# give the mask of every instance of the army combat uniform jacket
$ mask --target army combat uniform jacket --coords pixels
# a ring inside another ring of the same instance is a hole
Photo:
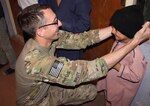
[[[49,48],[44,48],[39,45],[35,40],[31,39],[26,43],[19,57],[18,58],[16,65],[16,73],[17,95],[17,104],[23,106],[35,105],[37,106],[41,104],[45,99],[46,97],[47,101],[45,106],[56,106],[62,104],[75,104],[82,103],[86,101],[94,99],[97,93],[96,87],[91,84],[83,84],[86,82],[92,81],[106,75],[108,69],[107,65],[103,59],[99,58],[96,59],[92,61],[78,60],[74,61],[70,61],[70,60],[63,57],[56,58],[54,55],[55,51],[56,48],[67,49],[83,49],[87,47],[88,46],[92,45],[101,41],[100,37],[99,36],[99,30],[92,30],[83,33],[75,34],[63,31],[59,31],[59,39],[55,41],[51,44]]]

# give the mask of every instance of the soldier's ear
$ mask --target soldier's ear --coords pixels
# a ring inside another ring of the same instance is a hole
[[[44,36],[44,29],[43,28],[39,28],[38,30],[37,28],[36,34],[39,36]]]

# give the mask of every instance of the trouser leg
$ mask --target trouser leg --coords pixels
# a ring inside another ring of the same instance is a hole
[[[66,88],[55,86],[51,86],[49,91],[50,93],[50,102],[51,106],[64,105],[68,105],[72,104],[75,105],[85,103],[85,102],[93,100],[96,96],[97,95],[97,91],[95,86],[91,84],[85,84],[87,85],[82,85],[78,87],[74,88],[70,89],[72,88]]]
[[[5,52],[0,48],[0,64],[4,65],[5,64],[8,62],[6,56]]]
[[[6,23],[4,18],[1,18],[0,21],[0,46],[3,51],[0,56],[1,56],[1,61],[6,62],[4,63],[8,63],[6,61],[8,60],[10,67],[14,69],[15,68],[16,56],[14,51],[11,45],[9,38],[9,36]],[[5,58],[4,57],[2,61],[2,57],[4,56],[5,56]],[[5,55],[4,54],[5,52]]]

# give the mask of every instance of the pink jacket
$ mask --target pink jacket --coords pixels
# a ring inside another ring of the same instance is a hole
[[[125,57],[120,61],[121,65],[119,72],[118,72],[114,69],[112,69],[108,72],[107,77],[99,81],[98,80],[97,87],[98,91],[105,89],[107,93],[107,100],[112,104],[110,105],[113,106],[129,106],[139,87],[142,79],[143,79],[144,74],[146,69],[146,65],[147,63],[139,47],[139,46],[133,50]],[[111,51],[114,51],[124,46],[124,44],[119,42],[115,42],[113,46]],[[107,106],[109,106],[110,104],[108,103],[107,102]]]

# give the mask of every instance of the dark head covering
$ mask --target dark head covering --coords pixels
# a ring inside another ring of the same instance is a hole
[[[133,38],[136,32],[140,29],[141,29],[144,22],[144,19],[143,14],[140,9],[140,7],[136,5],[132,5],[132,6],[125,7],[121,9],[116,11],[112,16],[111,18],[111,22],[112,26],[116,28],[116,30],[117,30],[129,38]]]

